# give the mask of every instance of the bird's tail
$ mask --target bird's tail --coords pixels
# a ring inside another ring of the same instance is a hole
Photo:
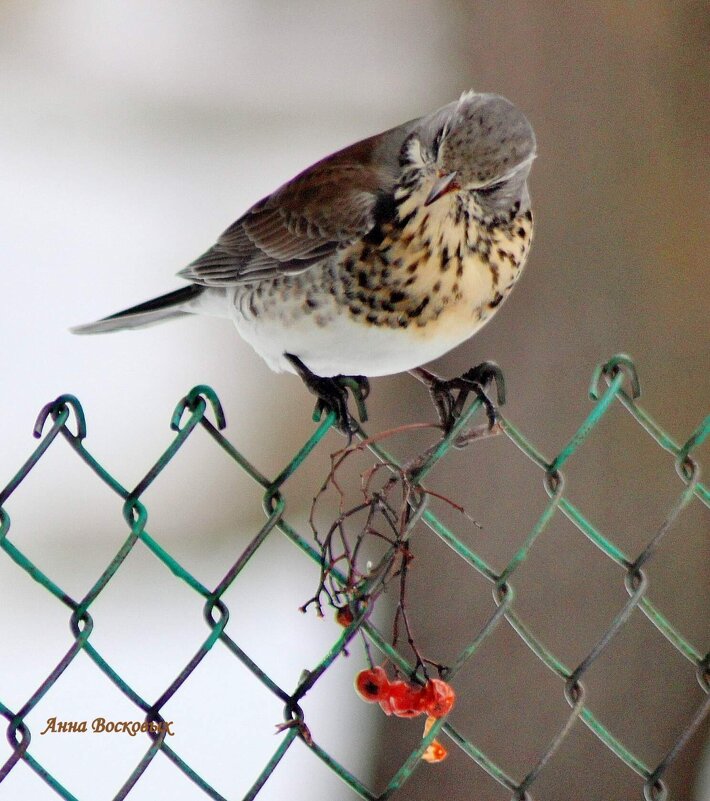
[[[190,303],[203,293],[205,287],[192,284],[111,315],[94,322],[72,327],[69,331],[79,335],[111,332],[148,326],[191,313],[189,309]]]

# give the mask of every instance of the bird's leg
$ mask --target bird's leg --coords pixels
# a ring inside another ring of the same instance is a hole
[[[469,394],[473,391],[484,405],[489,422],[489,430],[493,429],[496,423],[496,407],[484,392],[491,382],[495,381],[498,405],[505,404],[505,385],[501,368],[494,362],[486,361],[470,369],[457,378],[445,380],[423,367],[414,368],[410,373],[427,386],[438,414],[445,433],[449,432],[461,414]]]
[[[369,380],[363,376],[348,376],[340,375],[332,377],[322,377],[315,374],[296,356],[285,352],[285,357],[293,366],[297,373],[311,393],[317,396],[318,400],[314,412],[314,419],[319,420],[325,410],[326,414],[332,410],[336,416],[336,425],[339,430],[347,435],[349,440],[357,429],[357,425],[348,409],[348,389],[352,394],[357,407],[359,419],[364,423],[367,419],[367,413],[365,403],[370,391]]]

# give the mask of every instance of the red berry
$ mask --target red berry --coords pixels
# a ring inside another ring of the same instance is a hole
[[[423,688],[417,686],[413,686],[403,681],[399,680],[390,683],[387,695],[388,705],[394,715],[407,718],[417,716],[423,713],[424,709],[422,705],[422,694]]]
[[[355,682],[356,692],[366,701],[372,703],[380,701],[384,696],[389,686],[389,681],[385,671],[380,665],[373,668],[361,671],[356,677]]]
[[[354,618],[353,614],[349,607],[345,606],[346,607],[337,608],[336,613],[336,622],[340,625],[345,628],[353,622]]]
[[[388,682],[387,686],[383,690],[381,697],[379,699],[380,706],[387,716],[395,714],[395,706],[399,704],[399,699],[403,694],[403,688],[406,686],[404,682],[396,680],[393,682]]]
[[[423,690],[423,705],[428,715],[435,718],[439,718],[449,713],[453,707],[455,700],[455,694],[452,687],[446,682],[440,679],[430,679],[427,683]]]
[[[388,696],[386,694],[381,698],[379,700],[379,704],[384,713],[388,716],[390,716],[394,713]]]

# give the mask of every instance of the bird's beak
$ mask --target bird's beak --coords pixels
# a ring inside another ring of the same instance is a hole
[[[457,174],[455,171],[442,177],[437,180],[425,201],[424,205],[427,206],[431,204],[444,195],[452,191],[459,189],[460,187],[456,180]]]

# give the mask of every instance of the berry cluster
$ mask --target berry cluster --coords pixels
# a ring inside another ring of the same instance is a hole
[[[379,704],[385,714],[406,718],[416,717],[422,714],[427,715],[424,733],[426,735],[435,721],[449,713],[453,707],[455,700],[455,693],[448,683],[440,679],[429,679],[424,686],[408,683],[402,680],[390,681],[381,665],[361,671],[356,677],[355,686],[358,693],[365,701]],[[423,759],[429,762],[437,762],[443,760],[447,754],[446,749],[434,739],[423,755]]]
[[[439,679],[429,679],[424,686],[410,684],[402,680],[389,681],[385,670],[380,665],[360,672],[356,678],[355,684],[357,691],[364,700],[373,703],[377,702],[386,714],[405,718],[414,717],[424,713],[435,718],[443,717],[452,709],[455,699],[454,691],[448,683]]]

